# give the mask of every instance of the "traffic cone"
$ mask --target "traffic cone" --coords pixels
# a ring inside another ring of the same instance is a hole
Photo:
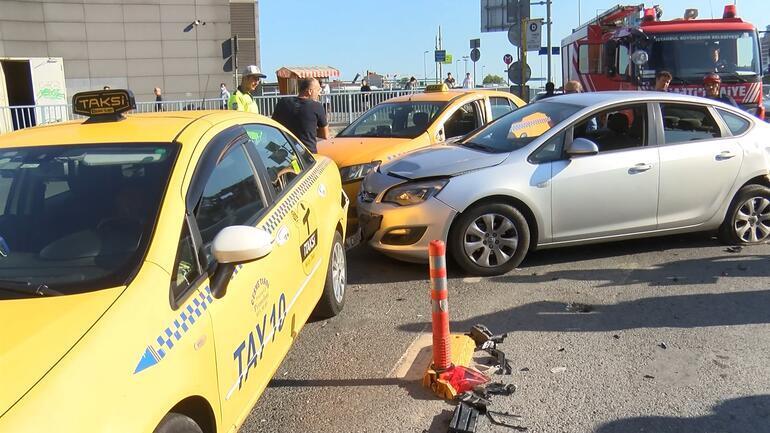
[[[432,326],[433,352],[432,363],[428,368],[423,378],[423,385],[427,387],[440,397],[449,400],[454,399],[456,395],[471,390],[475,386],[490,382],[490,378],[477,370],[469,366],[476,343],[469,337],[465,335],[450,335],[446,263],[445,254],[446,250],[444,242],[439,240],[432,240],[429,246],[429,259],[431,286]],[[451,356],[455,347],[455,357]]]

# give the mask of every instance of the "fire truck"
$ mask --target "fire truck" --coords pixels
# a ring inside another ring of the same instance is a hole
[[[698,19],[698,9],[687,9],[682,18],[665,21],[661,19],[663,12],[659,6],[646,7],[642,4],[629,6],[617,5],[577,28],[570,36],[562,40],[562,69],[564,82],[577,79],[587,91],[620,90],[647,90],[653,88],[656,72],[667,71],[673,76],[669,91],[701,96],[705,96],[703,78],[710,73],[718,73],[722,81],[722,92],[730,95],[747,111],[764,118],[761,80],[762,70],[758,32],[754,25],[738,18],[736,5],[726,5],[722,18]]]

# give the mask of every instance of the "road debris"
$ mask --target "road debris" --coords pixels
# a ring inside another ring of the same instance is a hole
[[[476,427],[479,415],[479,411],[470,405],[460,402],[456,407],[450,423],[448,433],[472,433],[476,431]]]
[[[613,337],[615,339],[620,339],[620,336],[618,334],[614,334]]]
[[[567,368],[563,366],[558,366],[560,367],[555,367],[550,369],[551,373],[557,374],[561,373],[566,372]]]
[[[457,401],[464,403],[473,407],[483,414],[486,413],[487,409],[491,404],[491,401],[486,398],[482,397],[478,395],[474,392],[464,392],[456,397]]]
[[[523,372],[527,372],[531,370],[527,367],[524,367],[519,370],[519,371]]]
[[[659,347],[665,350],[666,348],[667,350],[667,346],[665,342],[661,342],[658,344],[658,348]]]
[[[518,415],[511,414],[506,412],[502,412],[488,411],[487,416],[492,424],[502,426],[508,427],[520,431],[526,431],[528,429],[524,423],[524,418]]]
[[[742,251],[743,247],[741,246],[732,246],[725,248],[724,252],[734,253],[738,253]]]
[[[647,374],[643,376],[646,379],[655,379],[655,376],[654,376]]]
[[[566,304],[565,309],[567,312],[571,312],[584,313],[591,312],[593,309],[593,307],[587,304],[577,303],[573,303],[571,302]]]
[[[513,384],[505,384],[501,382],[493,382],[488,384],[474,387],[473,392],[484,398],[488,398],[493,395],[497,395],[508,396],[512,395],[516,390],[516,386]]]
[[[563,352],[566,350],[564,349],[566,348],[562,347],[558,349],[558,352]]]

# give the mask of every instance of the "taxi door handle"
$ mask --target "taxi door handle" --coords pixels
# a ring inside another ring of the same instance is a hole
[[[645,172],[651,169],[652,165],[648,163],[640,163],[635,165],[629,169],[629,173],[632,174]]]
[[[736,154],[730,151],[723,151],[717,155],[716,156],[716,160],[721,161],[730,159],[736,156]]]

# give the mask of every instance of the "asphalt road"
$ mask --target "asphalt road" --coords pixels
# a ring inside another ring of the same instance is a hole
[[[494,380],[517,385],[517,391],[510,397],[494,396],[492,409],[522,415],[529,432],[571,432],[630,433],[635,432],[768,433],[770,424],[770,244],[731,252],[707,235],[684,236],[535,252],[516,270],[502,277],[466,279],[450,270],[449,299],[453,332],[465,332],[475,323],[484,323],[494,332],[508,332],[508,338],[501,347],[511,360],[513,375],[493,375]],[[308,323],[243,427],[241,432],[445,432],[454,406],[431,396],[418,382],[426,363],[410,361],[429,328],[430,315],[426,266],[401,263],[384,257],[363,246],[349,252],[349,290],[344,312],[334,320]],[[506,427],[493,426],[485,417],[479,424],[477,432],[516,432]],[[571,301],[591,305],[590,313],[568,312],[564,306]]]

